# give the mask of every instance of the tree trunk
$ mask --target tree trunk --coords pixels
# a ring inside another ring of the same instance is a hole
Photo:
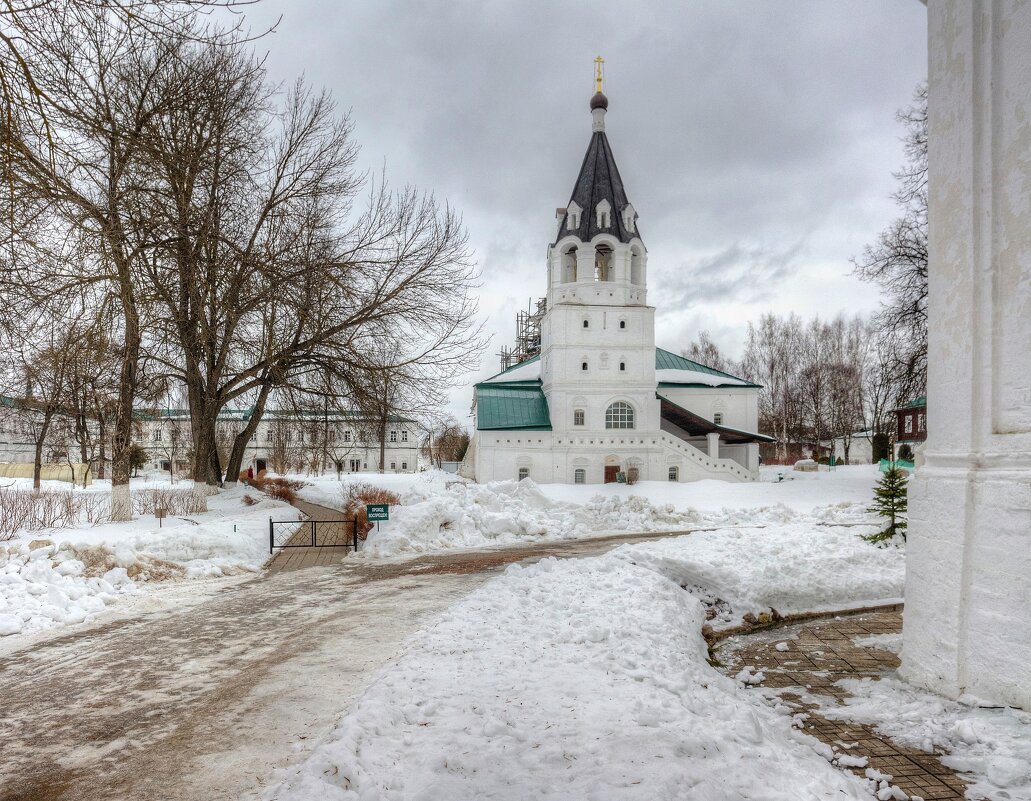
[[[34,468],[33,477],[33,489],[38,492],[41,488],[41,477],[42,453],[52,416],[52,412],[48,409],[44,414],[44,416],[39,434],[35,442]]]
[[[241,469],[247,445],[256,431],[262,420],[267,400],[270,393],[271,385],[263,384],[247,425],[242,432],[235,437],[233,445],[228,461],[225,478],[225,484],[230,485],[237,483]]]

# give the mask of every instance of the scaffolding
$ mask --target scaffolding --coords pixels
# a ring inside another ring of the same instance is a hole
[[[541,349],[541,322],[546,311],[546,298],[539,298],[534,306],[533,301],[528,301],[527,310],[518,312],[516,318],[516,332],[515,345],[511,347],[503,347],[498,354],[501,360],[502,370],[506,370],[513,366],[539,354]]]

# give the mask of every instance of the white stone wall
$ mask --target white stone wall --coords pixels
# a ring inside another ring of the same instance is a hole
[[[657,391],[676,404],[710,421],[714,421],[714,415],[718,412],[723,414],[723,426],[752,433],[758,433],[758,388],[743,387],[735,389],[718,388],[662,387]]]
[[[1031,708],[1031,320],[1031,3],[1003,0],[988,4],[954,0],[929,2],[929,364],[928,415],[934,422],[924,452],[925,461],[911,481],[902,674],[913,682],[955,697],[966,693],[989,702]]]

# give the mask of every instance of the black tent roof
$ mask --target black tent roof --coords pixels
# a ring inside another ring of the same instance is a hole
[[[578,178],[567,208],[574,202],[582,209],[579,228],[572,230],[567,229],[568,212],[562,216],[555,242],[568,235],[576,235],[582,241],[587,242],[600,233],[607,233],[616,237],[620,242],[627,243],[634,238],[640,238],[639,232],[630,233],[624,225],[623,212],[629,202],[605,132],[596,130],[593,134],[582,164]],[[611,207],[611,226],[602,229],[597,226],[596,207],[603,199],[607,199]]]

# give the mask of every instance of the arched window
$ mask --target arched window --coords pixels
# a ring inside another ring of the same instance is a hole
[[[589,328],[589,320],[584,318],[582,326],[584,329]]]
[[[587,361],[583,361],[581,367],[582,371],[588,371],[588,363]]]
[[[586,484],[586,470],[583,468],[576,468],[574,471],[574,484]]]
[[[628,403],[621,401],[617,401],[609,406],[606,411],[605,418],[605,429],[635,429],[634,409]]]
[[[631,249],[631,259],[630,280],[633,285],[643,285],[643,264],[642,255],[636,247]]]
[[[600,244],[596,247],[595,270],[595,281],[606,281],[611,280],[612,254],[613,254],[612,248],[605,244]]]
[[[577,248],[573,245],[561,255],[562,283],[571,283],[576,282],[577,278],[576,264],[577,258]]]

